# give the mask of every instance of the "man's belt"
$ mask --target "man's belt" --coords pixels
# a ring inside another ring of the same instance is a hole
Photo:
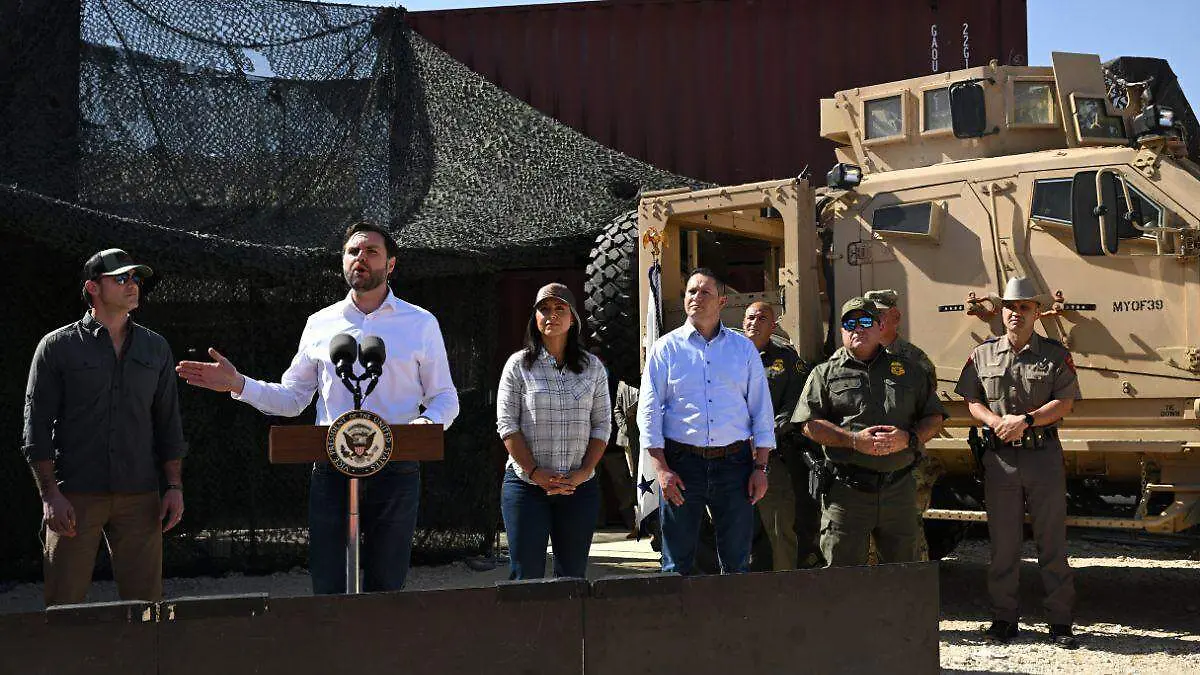
[[[669,439],[665,439],[665,445],[666,449],[682,450],[699,456],[705,459],[718,459],[733,455],[749,447],[750,443],[749,439],[739,440],[724,446],[697,446],[679,442]]]
[[[827,464],[828,470],[834,479],[855,490],[871,493],[877,493],[901,480],[911,473],[916,465],[915,461],[902,468],[888,472],[879,472],[850,464],[831,462]]]
[[[1043,427],[1030,427],[1025,430],[1021,438],[1014,441],[1002,441],[991,428],[985,426],[982,430],[983,439],[994,449],[1003,449],[1016,448],[1030,450],[1040,450],[1048,446],[1051,442],[1058,440],[1057,426],[1045,426]]]

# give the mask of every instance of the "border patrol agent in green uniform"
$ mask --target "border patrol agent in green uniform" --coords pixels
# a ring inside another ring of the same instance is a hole
[[[1062,344],[1034,333],[1042,299],[1030,279],[1012,278],[1004,291],[1002,316],[1007,334],[986,341],[975,348],[963,369],[955,390],[967,400],[971,415],[984,426],[982,459],[991,554],[987,583],[995,619],[984,635],[991,641],[1006,643],[1018,634],[1018,592],[1025,509],[1028,503],[1046,596],[1044,603],[1050,625],[1049,640],[1060,646],[1073,649],[1078,645],[1071,628],[1075,589],[1066,551],[1066,495],[1064,459],[1055,424],[1070,411],[1081,394],[1071,354]]]
[[[932,390],[936,391],[937,385],[936,367],[925,352],[898,335],[899,323],[902,316],[898,306],[899,295],[897,291],[889,289],[867,291],[864,295],[865,298],[874,302],[879,309],[882,326],[881,341],[888,353],[904,357],[918,364],[929,377]]]
[[[879,307],[883,329],[881,340],[888,353],[901,356],[919,365],[929,375],[931,391],[937,393],[937,378],[936,367],[924,351],[899,335],[899,327],[902,315],[898,305],[899,292],[889,289],[867,291],[863,296],[872,301]],[[944,472],[944,467],[935,459],[926,454],[921,447],[917,465],[913,472],[916,483],[917,505],[919,512],[923,513],[930,506],[932,487]],[[922,529],[918,542],[918,560],[929,560],[928,546]]]
[[[804,454],[810,442],[795,430],[791,417],[811,368],[793,349],[772,342],[771,337],[776,321],[774,309],[766,302],[754,302],[746,309],[742,327],[759,352],[767,379],[774,410],[777,451],[770,454],[768,462],[772,480],[772,486],[756,506],[772,548],[772,569],[776,571],[820,566],[821,558],[818,543],[820,507],[808,492],[809,469]]]
[[[919,366],[902,357],[886,353],[882,346],[878,306],[862,297],[854,297],[843,304],[841,314],[843,348],[813,370],[794,413],[793,422],[804,425],[804,434],[825,447],[827,480],[822,499],[821,549],[829,566],[865,565],[871,536],[875,538],[881,563],[910,562],[917,559],[917,544],[921,529],[920,514],[916,508],[915,482],[911,474],[919,445],[939,433],[946,415],[940,402],[930,389],[928,376]]]

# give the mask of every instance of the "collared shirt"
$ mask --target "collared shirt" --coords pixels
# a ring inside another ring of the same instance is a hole
[[[1076,400],[1082,398],[1075,369],[1070,353],[1062,344],[1034,333],[1027,344],[1019,352],[1013,350],[1006,336],[986,341],[975,348],[963,369],[955,389],[956,393],[984,404],[993,412],[999,415],[1013,414],[1022,415],[1033,411],[1052,400]]]
[[[668,333],[654,343],[648,353],[639,395],[638,420],[642,448],[664,448],[664,438],[697,446],[721,446],[752,437],[755,447],[775,447],[774,415],[769,388],[757,349],[749,339],[721,325],[712,340],[708,340],[686,321],[682,326]]]
[[[869,362],[858,361],[849,350],[842,347],[825,362],[815,367],[807,382],[793,417],[794,423],[801,424],[816,419],[826,420],[854,433],[875,425],[891,425],[912,433],[918,421],[932,415],[947,416],[937,396],[930,390],[928,374],[919,366],[901,356],[890,354],[881,348]],[[886,456],[870,455],[845,447],[825,447],[826,456],[833,462],[854,464],[871,470],[885,472],[900,469],[914,462],[915,454],[911,447]]]
[[[759,354],[768,382],[773,407],[777,440],[780,433],[791,426],[791,418],[796,404],[801,394],[810,368],[792,349],[769,341],[765,348]]]
[[[119,359],[107,329],[89,311],[81,320],[45,335],[36,349],[28,377],[24,415],[23,452],[29,462],[53,460],[60,489],[65,492],[148,492],[158,490],[159,467],[165,462],[183,457],[187,449],[182,430],[173,354],[164,337],[130,320]]]
[[[591,438],[608,440],[611,427],[608,381],[604,366],[596,356],[586,353],[587,365],[580,374],[557,365],[551,355],[543,349],[529,368],[523,362],[524,349],[511,355],[502,371],[497,401],[497,431],[502,439],[520,431],[523,436],[537,466],[562,473],[580,468]],[[510,455],[507,463],[522,480],[532,482]]]
[[[363,314],[352,301],[352,295],[311,315],[302,334],[298,351],[278,384],[247,378],[241,395],[231,394],[236,399],[245,401],[266,414],[297,416],[304,410],[317,392],[316,424],[327,425],[354,406],[353,396],[338,377],[329,354],[330,341],[337,334],[348,333],[361,343],[368,336],[378,336],[385,344],[386,358],[378,385],[363,403],[363,407],[379,415],[390,424],[408,424],[421,415],[448,428],[459,412],[458,395],[451,378],[444,342],[436,318],[424,309],[401,300],[389,291],[383,303],[371,314]]]

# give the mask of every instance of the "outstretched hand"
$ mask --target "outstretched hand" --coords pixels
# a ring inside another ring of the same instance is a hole
[[[219,392],[234,392],[240,394],[243,389],[245,378],[241,375],[230,361],[213,348],[209,348],[208,353],[213,362],[189,361],[182,361],[176,366],[176,371],[179,376],[190,384]]]

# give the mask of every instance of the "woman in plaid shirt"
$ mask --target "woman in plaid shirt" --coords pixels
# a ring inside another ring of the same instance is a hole
[[[594,470],[605,450],[610,430],[610,401],[606,370],[598,358],[582,348],[579,318],[572,293],[563,284],[553,283],[539,289],[526,331],[525,347],[509,358],[501,374],[497,404],[497,429],[509,455],[501,493],[501,508],[509,543],[511,579],[544,578],[547,540],[553,545],[555,577],[584,577],[600,499]]]

